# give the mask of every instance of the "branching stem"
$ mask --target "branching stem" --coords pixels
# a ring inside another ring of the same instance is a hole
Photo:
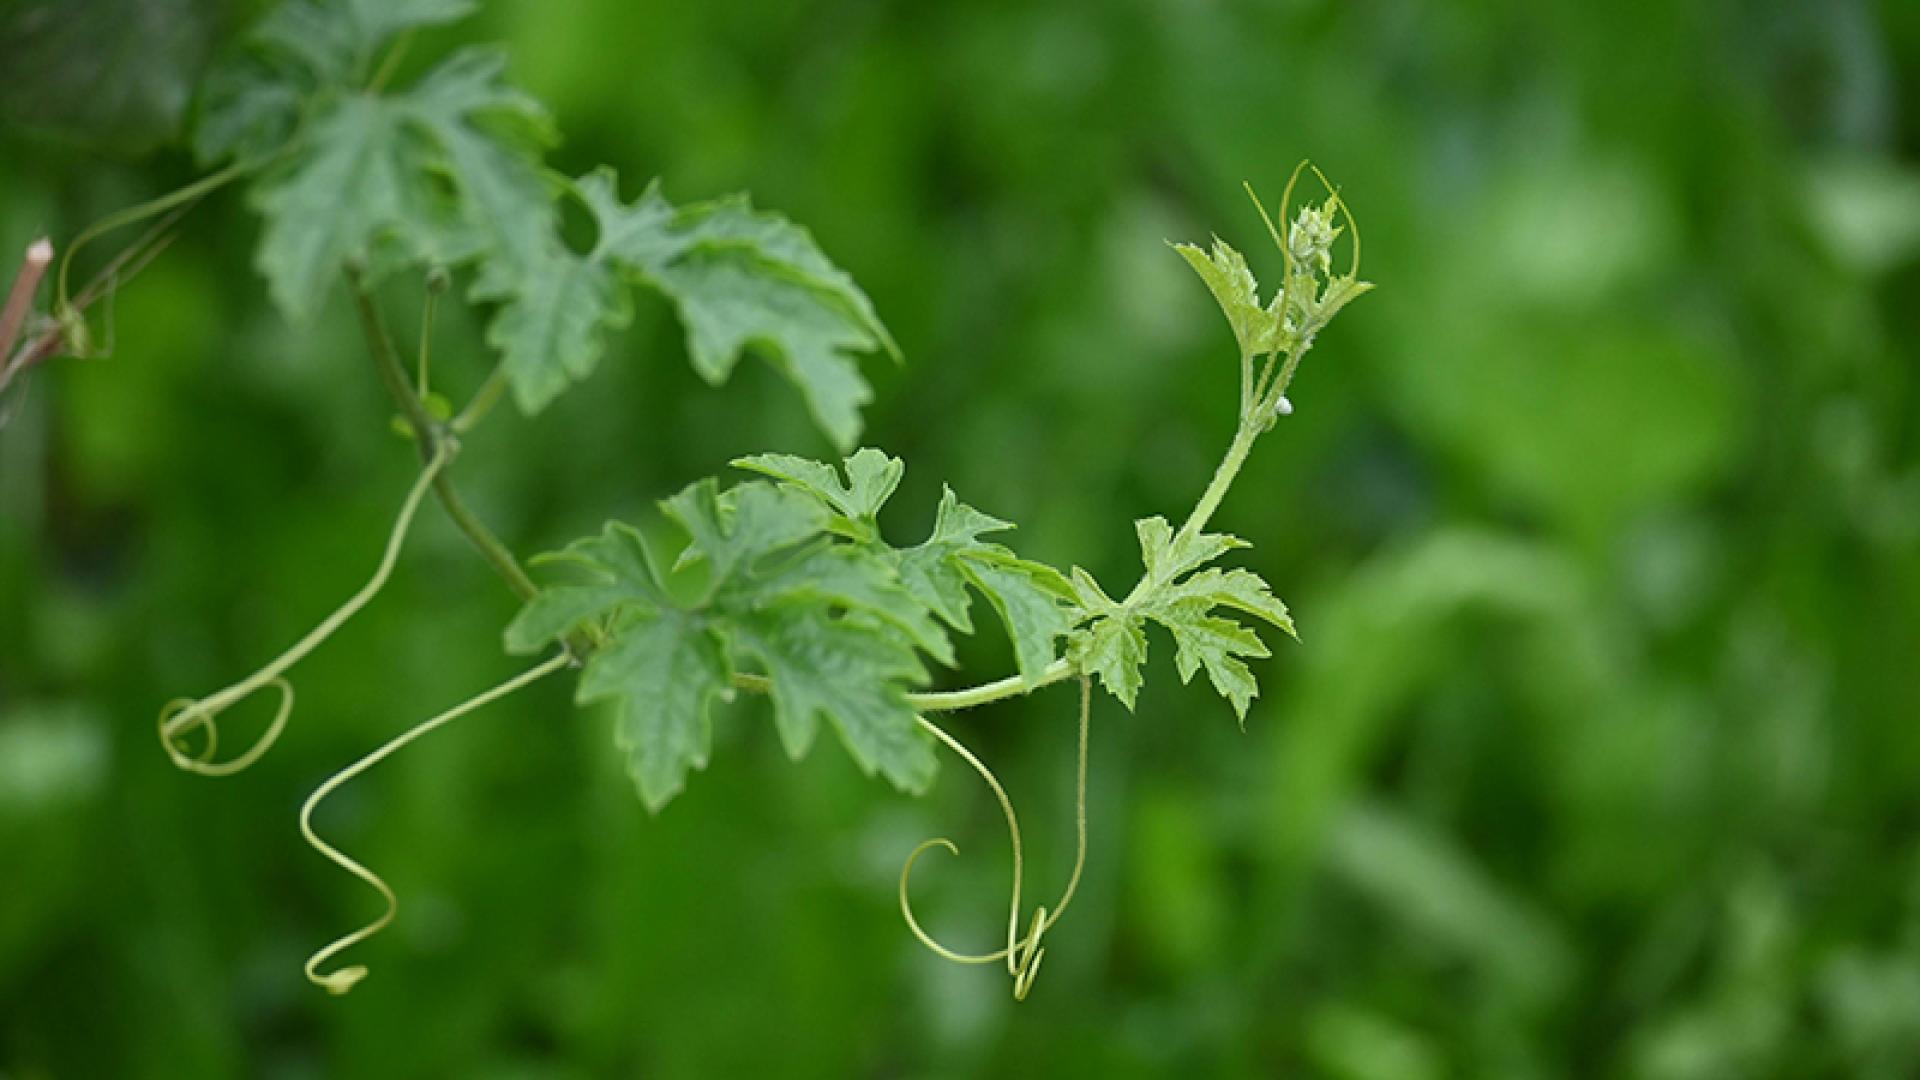
[[[1031,681],[1017,675],[959,690],[909,693],[903,696],[908,705],[919,712],[949,712],[977,707],[1023,695],[1067,679],[1075,673],[1072,664],[1064,659],[1056,659]],[[735,673],[731,682],[735,688],[755,693],[769,693],[773,686],[767,676],[749,673]]]
[[[466,434],[481,422],[502,398],[508,385],[507,375],[503,366],[496,366],[476,391],[468,403],[450,422],[448,426],[457,435]]]
[[[56,282],[56,306],[59,311],[70,309],[69,273],[73,257],[93,240],[106,233],[192,203],[224,185],[247,174],[265,162],[257,158],[237,162],[166,195],[112,214],[91,225],[74,239],[62,256]]]
[[[433,419],[408,378],[393,341],[362,274],[349,271],[350,284],[366,340],[379,375],[419,442],[422,457],[430,457],[444,445],[458,445],[453,429]],[[441,473],[433,479],[433,492],[456,526],[521,601],[530,601],[539,590],[514,555],[483,522],[468,509],[448,475]]]

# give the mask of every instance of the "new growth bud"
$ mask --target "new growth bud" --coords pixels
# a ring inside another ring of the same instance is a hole
[[[1334,203],[1330,202],[1322,207],[1302,206],[1288,233],[1288,255],[1296,268],[1312,275],[1323,276],[1330,273],[1332,245],[1340,230],[1333,224]]]

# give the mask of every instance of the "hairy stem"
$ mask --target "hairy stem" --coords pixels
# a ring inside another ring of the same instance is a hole
[[[1254,418],[1243,415],[1234,438],[1211,480],[1173,542],[1175,547],[1201,532],[1236,479],[1262,429],[1261,424]],[[1165,583],[1149,573],[1140,579],[1122,602],[1123,606],[1132,605],[1150,595]]]
[[[1178,535],[1189,539],[1202,531],[1235,480],[1260,432],[1259,425],[1249,420],[1243,420],[1227,452]]]
[[[452,431],[432,418],[410,381],[372,295],[361,274],[348,273],[361,324],[378,373],[418,439],[422,456],[430,458],[444,445],[458,445]],[[436,497],[457,527],[521,601],[531,601],[539,590],[509,549],[466,506],[445,470],[435,476],[432,487]]]

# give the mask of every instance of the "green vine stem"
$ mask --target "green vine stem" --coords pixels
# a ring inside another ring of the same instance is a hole
[[[187,206],[223,186],[248,174],[264,164],[264,160],[255,159],[236,162],[170,193],[112,214],[99,220],[75,237],[62,256],[56,279],[56,310],[64,317],[74,309],[69,291],[69,272],[74,256],[87,245],[105,233]]]
[[[319,949],[308,959],[304,970],[309,981],[335,995],[345,994],[369,973],[366,965],[351,965],[321,974],[319,968],[343,951],[381,932],[393,921],[399,908],[396,893],[379,875],[320,837],[311,825],[316,807],[337,789],[412,742],[434,730],[513,693],[569,665],[571,658],[564,652],[409,729],[329,777],[306,799],[299,814],[299,827],[305,841],[328,860],[368,884],[381,895],[386,907],[375,920]]]
[[[426,491],[441,474],[449,459],[449,449],[441,446],[428,461],[404,499],[374,573],[360,589],[286,651],[244,679],[202,699],[179,698],[167,703],[159,714],[158,729],[161,742],[172,763],[183,770],[206,776],[228,776],[246,769],[263,756],[282,733],[294,705],[294,691],[283,676],[348,621],[385,587]],[[217,717],[224,711],[269,685],[280,691],[280,701],[273,720],[251,748],[228,762],[212,762],[218,743]],[[204,728],[203,742],[197,755],[184,748],[186,736],[196,728]]]
[[[467,434],[485,418],[503,397],[508,385],[508,378],[504,367],[496,365],[467,404],[449,423],[450,429],[457,435]]]
[[[419,441],[422,457],[429,457],[447,446],[457,446],[457,437],[451,427],[433,419],[411,382],[363,275],[350,268],[348,275],[361,324],[379,376]],[[447,475],[435,476],[432,492],[458,528],[519,599],[526,602],[538,594],[538,588],[512,553],[466,505]],[[472,416],[475,407],[471,404],[460,416]],[[480,394],[490,393],[484,383]],[[481,404],[477,394],[475,405]]]

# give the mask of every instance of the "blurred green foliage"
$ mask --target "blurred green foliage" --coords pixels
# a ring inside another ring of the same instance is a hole
[[[909,364],[869,366],[879,392],[866,439],[909,460],[897,511],[923,520],[946,479],[983,510],[1026,523],[1021,551],[1121,581],[1135,561],[1132,519],[1184,511],[1231,431],[1237,369],[1218,311],[1164,241],[1223,235],[1276,272],[1238,182],[1272,188],[1305,155],[1339,179],[1367,229],[1369,296],[1310,355],[1282,421],[1217,519],[1293,606],[1304,643],[1279,650],[1243,736],[1213,694],[1156,670],[1135,714],[1096,704],[1089,875],[1031,1000],[1015,1007],[1000,977],[944,965],[915,946],[892,906],[898,860],[924,835],[953,834],[964,854],[926,867],[921,905],[946,939],[990,948],[1003,912],[1004,838],[992,799],[959,767],[917,802],[863,779],[842,754],[785,762],[763,705],[720,729],[715,764],[657,819],[635,800],[601,714],[576,713],[556,680],[440,734],[339,796],[331,829],[400,889],[399,928],[362,951],[374,974],[351,999],[328,999],[298,977],[308,950],[371,915],[374,900],[297,841],[293,811],[318,780],[391,733],[511,673],[498,633],[515,605],[431,507],[388,593],[302,668],[294,726],[261,767],[219,783],[175,773],[151,733],[159,703],[226,683],[289,642],[363,579],[412,470],[340,294],[311,326],[285,326],[248,267],[258,225],[233,196],[209,200],[165,257],[117,298],[113,358],[52,363],[9,399],[0,441],[0,1075],[31,1077],[452,1076],[1911,1076],[1920,1047],[1920,479],[1920,7],[1899,1],[1570,2],[657,3],[494,1],[479,22],[424,36],[411,64],[463,40],[508,40],[516,79],[553,106],[570,172],[605,160],[684,199],[743,189],[807,225],[872,294]],[[0,251],[13,252],[190,180],[174,94],[250,12],[213,3],[0,1]],[[531,422],[499,414],[459,462],[472,501],[524,553],[594,530],[749,452],[828,453],[793,394],[757,365],[717,391],[690,374],[670,311],[649,301],[586,389]],[[1071,859],[1072,691],[954,718],[1021,800],[1043,892]],[[477,326],[456,315],[438,328],[441,379],[462,391],[482,376]],[[1005,646],[988,634],[962,651],[975,676],[1012,670]],[[163,8],[167,34],[124,35]]]

